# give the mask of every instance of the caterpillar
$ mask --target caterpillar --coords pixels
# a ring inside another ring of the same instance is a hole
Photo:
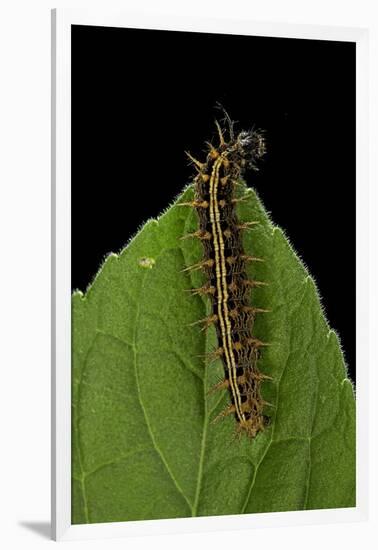
[[[267,402],[263,400],[261,393],[261,382],[272,378],[259,371],[258,364],[262,349],[266,344],[255,337],[253,331],[255,316],[268,310],[249,305],[251,289],[267,284],[265,282],[248,279],[246,264],[264,260],[244,253],[242,237],[243,231],[253,227],[257,221],[239,222],[235,206],[241,200],[234,195],[238,181],[247,169],[258,170],[257,163],[266,153],[264,134],[259,130],[241,131],[235,136],[234,123],[224,110],[229,127],[226,141],[226,130],[215,120],[219,143],[217,147],[206,141],[207,153],[206,160],[202,162],[193,157],[190,153],[186,153],[197,172],[194,178],[194,200],[179,204],[194,208],[198,215],[198,230],[182,237],[199,239],[203,246],[203,258],[196,264],[185,267],[184,271],[202,270],[206,277],[206,284],[198,288],[190,289],[191,294],[210,297],[211,303],[211,314],[198,322],[206,329],[215,325],[219,347],[207,355],[210,361],[221,358],[224,369],[224,379],[214,386],[213,390],[228,389],[231,403],[217,418],[234,414],[238,434],[246,433],[252,439],[271,421],[264,411]]]

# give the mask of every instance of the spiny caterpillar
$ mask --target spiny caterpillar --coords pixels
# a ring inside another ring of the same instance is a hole
[[[192,294],[211,297],[212,314],[200,321],[205,329],[215,324],[219,347],[210,354],[209,360],[221,358],[224,368],[225,378],[215,386],[215,390],[228,389],[231,403],[218,417],[234,414],[237,422],[237,434],[245,433],[253,439],[269,422],[269,418],[263,413],[264,406],[269,404],[261,397],[261,382],[271,377],[260,372],[257,366],[261,348],[266,344],[254,336],[253,331],[255,316],[268,310],[250,305],[250,289],[267,284],[263,282],[249,279],[246,272],[246,263],[263,260],[247,254],[243,250],[242,232],[258,223],[254,221],[241,223],[237,217],[236,206],[240,199],[235,196],[236,184],[246,169],[251,168],[257,170],[256,162],[265,154],[265,142],[262,132],[256,130],[242,131],[235,136],[231,118],[225,113],[228,124],[229,140],[225,139],[226,131],[215,121],[219,139],[218,148],[207,141],[208,153],[204,163],[187,153],[197,172],[194,182],[194,200],[180,204],[196,209],[199,220],[199,229],[185,237],[199,238],[203,245],[204,255],[200,262],[185,268],[183,271],[202,270],[206,276],[207,282],[202,288],[191,289]]]

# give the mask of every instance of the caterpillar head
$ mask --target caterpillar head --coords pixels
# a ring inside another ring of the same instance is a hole
[[[247,131],[243,130],[238,135],[236,139],[236,149],[242,160],[241,159],[242,168],[251,168],[255,170],[258,170],[256,163],[259,160],[265,155],[266,151],[265,137],[261,130],[253,130]]]

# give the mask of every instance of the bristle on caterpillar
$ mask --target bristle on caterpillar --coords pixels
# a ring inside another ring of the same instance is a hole
[[[234,133],[234,124],[226,112],[229,139],[226,141],[226,131],[216,119],[215,123],[218,140],[218,147],[207,141],[207,154],[205,163],[186,153],[197,172],[194,179],[194,200],[178,204],[196,209],[200,225],[195,232],[182,236],[182,239],[197,238],[203,244],[204,256],[200,261],[184,268],[183,272],[202,271],[207,279],[206,285],[188,290],[191,294],[207,297],[211,300],[212,310],[210,315],[190,325],[200,325],[203,331],[214,325],[217,334],[218,348],[203,356],[207,365],[219,359],[224,365],[224,379],[219,381],[210,391],[228,390],[231,403],[215,420],[233,414],[237,424],[237,433],[245,433],[253,439],[270,422],[264,410],[269,404],[262,398],[261,383],[272,378],[259,370],[258,365],[261,349],[268,345],[254,336],[253,329],[255,316],[270,311],[250,304],[250,289],[265,286],[268,282],[249,279],[246,272],[246,264],[265,260],[244,252],[242,237],[244,231],[252,229],[259,223],[255,220],[239,221],[236,212],[237,204],[246,199],[235,196],[238,181],[246,169],[257,169],[256,163],[265,153],[265,140],[261,131],[253,130]]]

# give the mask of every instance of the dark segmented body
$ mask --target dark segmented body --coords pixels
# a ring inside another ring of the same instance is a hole
[[[201,163],[189,155],[199,171],[194,181],[195,191],[194,201],[188,203],[196,209],[199,217],[199,230],[193,235],[202,241],[204,249],[204,258],[200,263],[189,268],[202,269],[207,277],[207,284],[200,289],[195,289],[196,293],[210,295],[212,302],[212,314],[202,322],[207,326],[215,324],[219,345],[212,355],[214,358],[221,357],[224,366],[225,378],[216,388],[228,388],[232,404],[220,416],[234,414],[238,424],[238,430],[254,438],[264,427],[269,419],[262,413],[266,403],[261,397],[261,382],[269,377],[259,371],[257,364],[263,342],[254,337],[253,330],[255,315],[264,310],[250,306],[250,293],[252,287],[264,284],[260,282],[249,280],[246,271],[246,262],[260,259],[246,255],[243,248],[242,235],[243,230],[254,223],[244,224],[239,222],[236,211],[235,187],[244,170],[249,167],[255,168],[255,161],[265,153],[263,138],[259,132],[242,132],[234,139],[231,125],[230,132],[230,139],[226,144],[221,127],[217,124],[221,144],[216,148],[211,145],[205,163]]]

